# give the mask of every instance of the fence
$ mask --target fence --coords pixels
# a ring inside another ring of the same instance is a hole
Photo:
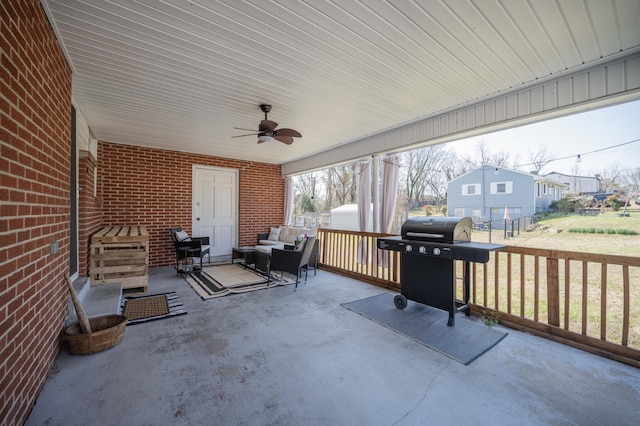
[[[523,232],[533,230],[537,225],[537,218],[534,216],[525,216],[514,219],[474,222],[474,229],[480,231],[487,231],[487,238],[490,243],[495,237],[505,239],[520,235]]]

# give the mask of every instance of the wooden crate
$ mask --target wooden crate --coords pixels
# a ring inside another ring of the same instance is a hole
[[[123,289],[135,289],[146,293],[148,284],[149,244],[149,235],[144,226],[129,226],[115,227],[107,226],[98,231],[91,237],[90,258],[90,277],[92,286],[118,282],[123,284]]]

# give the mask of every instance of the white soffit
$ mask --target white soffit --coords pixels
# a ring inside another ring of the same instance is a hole
[[[423,131],[429,140],[429,122],[447,115],[446,133],[451,133],[451,113],[465,120],[464,129],[482,128],[492,123],[477,120],[476,106],[504,102],[506,117],[548,113],[547,90],[552,81],[572,89],[568,102],[578,104],[623,94],[613,89],[600,90],[600,82],[622,86],[628,95],[638,88],[637,52],[640,45],[640,0],[521,0],[398,1],[191,0],[41,0],[73,70],[73,95],[95,138],[112,142],[281,164],[289,171],[347,156],[380,138],[388,139],[375,149],[399,147],[418,142]],[[243,132],[232,127],[256,128],[263,115],[258,106],[261,102],[274,105],[268,118],[303,134],[290,146],[274,142],[257,145],[255,137],[230,138]],[[610,76],[606,62],[621,68],[622,83]],[[530,96],[529,107],[522,110],[524,92]],[[560,95],[558,106],[564,108],[564,97]],[[405,136],[397,136],[401,125]]]

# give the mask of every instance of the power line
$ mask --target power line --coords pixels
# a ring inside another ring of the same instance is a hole
[[[581,156],[587,155],[623,146],[638,142],[640,141],[640,139],[636,139],[622,143],[613,145],[588,152],[580,153],[559,158],[552,159],[549,163],[553,162],[572,158],[576,157],[577,158],[581,158]],[[527,166],[537,164],[532,162],[533,163],[519,164],[518,163],[517,167]]]

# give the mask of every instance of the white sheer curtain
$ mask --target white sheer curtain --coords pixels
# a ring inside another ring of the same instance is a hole
[[[397,201],[400,159],[398,155],[393,154],[385,156],[383,160],[383,173],[380,209],[380,232],[385,233],[391,233],[395,231],[393,228],[396,202]],[[388,267],[392,266],[390,262],[391,257],[387,250],[378,250],[379,256],[379,265],[383,267]]]
[[[371,165],[369,161],[363,161],[356,164],[356,184],[358,207],[358,215],[359,229],[362,233],[368,231],[369,227],[369,219],[371,208]],[[363,237],[358,245],[357,260],[358,263],[366,264],[369,258],[366,244],[368,239]]]
[[[381,197],[380,231],[383,233],[390,233],[394,231],[393,226],[398,190],[398,186],[400,163],[400,157],[394,154],[385,156],[383,160],[383,173]]]
[[[288,176],[285,179],[285,188],[284,211],[284,225],[290,226],[291,224],[293,209],[293,192],[294,186],[292,177]]]

